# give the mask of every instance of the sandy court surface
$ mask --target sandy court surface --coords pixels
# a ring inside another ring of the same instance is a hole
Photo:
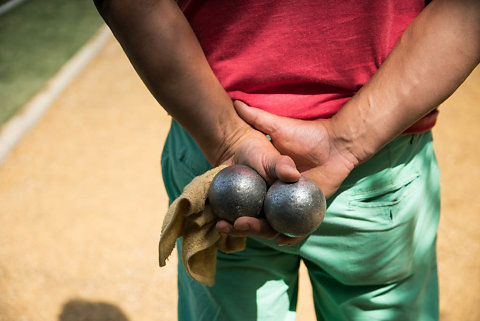
[[[0,167],[0,321],[28,320],[43,321],[51,320],[68,321],[80,320],[97,321],[176,320],[176,255],[172,256],[166,268],[159,269],[157,262],[157,245],[162,219],[168,204],[160,173],[160,153],[169,125],[169,117],[155,102],[134,72],[117,43],[112,39],[87,68],[63,93],[33,130],[29,132]],[[480,188],[480,148],[477,141],[480,134],[480,72],[478,68],[462,87],[441,109],[439,124],[435,129],[435,145],[442,173],[443,210],[438,242],[441,297],[441,320],[480,321],[480,229],[480,198],[476,196]],[[302,269],[298,320],[314,320],[308,280]]]

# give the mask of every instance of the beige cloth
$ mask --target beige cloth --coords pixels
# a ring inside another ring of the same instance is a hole
[[[182,258],[186,269],[190,276],[197,281],[210,286],[214,284],[216,267],[217,249],[228,254],[245,249],[246,237],[234,237],[219,233],[214,227],[218,219],[213,213],[209,205],[206,201],[209,187],[215,175],[226,166],[222,165],[211,170],[195,178],[184,188],[183,192],[170,206],[164,219],[159,246],[159,260],[160,266],[165,266],[168,257],[174,249],[177,238],[182,237]]]

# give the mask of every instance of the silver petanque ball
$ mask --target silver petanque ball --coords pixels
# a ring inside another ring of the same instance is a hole
[[[264,203],[264,211],[267,220],[276,231],[292,237],[308,235],[317,229],[323,220],[326,209],[326,202],[324,194],[318,186],[311,180],[302,176],[298,182],[294,183],[287,183],[280,181],[276,181],[268,190]]]
[[[258,217],[263,209],[263,203],[267,189],[266,181],[253,169],[244,165],[233,165],[223,169],[216,174],[209,188],[208,195],[208,200],[214,213],[220,218],[228,221],[232,223],[239,217],[244,216]]]

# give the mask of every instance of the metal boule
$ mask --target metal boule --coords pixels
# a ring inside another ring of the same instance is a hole
[[[228,221],[232,224],[238,217],[245,216],[258,217],[263,209],[263,203],[267,189],[267,185],[264,179],[253,169],[244,165],[233,165],[223,169],[216,174],[209,188],[208,195],[208,201],[214,213],[220,218]]]
[[[318,186],[311,180],[302,176],[299,181],[292,183],[287,183],[277,180],[268,190],[264,202],[264,210],[266,218],[270,225],[277,231],[283,234],[293,237],[308,235],[317,229],[323,220],[326,209],[326,202],[324,194]]]

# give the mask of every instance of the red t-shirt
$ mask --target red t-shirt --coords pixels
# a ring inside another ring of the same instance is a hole
[[[377,70],[407,26],[425,6],[425,0],[368,1],[306,0],[227,0],[223,1],[203,0],[178,1],[199,40],[210,65],[223,86],[232,98],[242,100],[248,104],[278,115],[311,120],[331,117],[354,95]],[[435,111],[408,130],[408,132],[422,132],[434,126],[436,115]]]

